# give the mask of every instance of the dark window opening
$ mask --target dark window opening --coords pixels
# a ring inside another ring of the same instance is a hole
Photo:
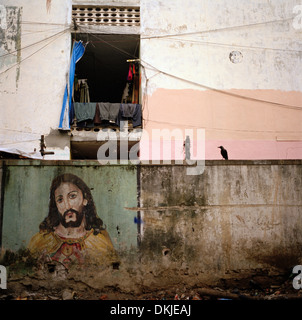
[[[139,103],[139,92],[140,88],[139,64],[135,63],[127,62],[127,60],[138,59],[139,55],[139,44],[140,40],[138,35],[131,35],[125,34],[121,35],[95,34],[74,34],[73,39],[82,41],[87,44],[84,55],[76,65],[76,73],[74,97],[75,102],[80,102],[79,92],[76,87],[76,81],[79,79],[86,79],[88,84],[90,100],[91,102],[132,103]],[[129,94],[126,100],[124,93],[126,86],[129,86]],[[129,70],[132,66],[132,78],[128,79]]]
[[[79,105],[85,107],[86,104],[96,104],[96,111],[100,104],[105,104],[114,105],[115,110],[119,107],[119,115],[115,120],[102,118],[102,113],[93,119],[79,121],[75,113],[72,127],[71,152],[72,159],[97,159],[99,147],[104,143],[91,138],[75,134],[80,131],[89,131],[95,134],[95,138],[98,132],[109,130],[114,130],[118,133],[122,126],[122,121],[126,121],[130,132],[134,128],[141,128],[142,124],[142,113],[140,99],[140,66],[138,61],[140,46],[140,39],[139,35],[127,34],[104,34],[76,33],[72,35],[72,39],[77,41],[82,40],[86,46],[84,56],[76,63],[73,97],[74,112]],[[127,112],[120,106],[125,106],[132,107],[133,116],[126,117]],[[125,159],[125,155],[119,154],[119,148],[117,148],[116,160]],[[129,151],[136,142],[129,143]]]

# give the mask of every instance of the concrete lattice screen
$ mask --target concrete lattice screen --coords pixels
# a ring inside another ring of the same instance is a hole
[[[114,7],[92,6],[73,6],[72,11],[72,16],[76,23],[80,25],[98,25],[121,26],[140,26],[140,7]]]

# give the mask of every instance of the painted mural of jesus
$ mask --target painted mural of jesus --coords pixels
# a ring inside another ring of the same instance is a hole
[[[98,217],[93,199],[89,188],[78,176],[68,173],[56,177],[52,182],[50,190],[49,210],[48,215],[42,222],[39,227],[40,231],[35,235],[31,239],[28,247],[32,254],[52,260],[60,262],[67,267],[76,262],[82,264],[87,260],[100,264],[108,264],[119,265],[118,257],[108,233],[103,226],[103,221]]]

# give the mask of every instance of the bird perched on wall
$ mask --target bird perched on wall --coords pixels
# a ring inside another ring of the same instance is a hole
[[[227,150],[222,146],[217,147],[221,149],[221,153],[222,157],[226,160],[228,160],[228,155]]]

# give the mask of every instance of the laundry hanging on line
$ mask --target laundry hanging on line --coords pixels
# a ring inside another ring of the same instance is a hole
[[[90,102],[90,98],[89,87],[87,81],[87,79],[77,79],[77,77],[75,77],[74,89],[73,96],[74,101],[83,102]]]
[[[109,121],[116,124],[116,125],[120,126],[122,121],[132,120],[133,127],[137,127],[142,125],[142,115],[141,104],[129,104],[131,103],[123,104],[119,103],[99,102],[94,102],[86,103],[74,102],[72,110],[74,113],[78,126],[87,126],[91,127],[93,124],[98,125]],[[85,124],[85,120],[87,123]]]
[[[134,63],[130,63],[128,72],[127,77],[127,82],[124,89],[121,102],[124,103],[130,103],[137,104],[139,100],[139,90],[140,84],[139,67],[138,65]]]
[[[120,107],[120,103],[99,102],[98,104],[99,106],[100,117],[102,120],[106,120],[116,122],[116,118],[117,119]]]
[[[75,102],[74,105],[74,109],[76,118],[78,122],[79,122],[87,120],[93,120],[95,116],[96,110],[96,104],[95,102],[91,103],[87,103]]]
[[[137,127],[142,125],[142,116],[141,105],[139,104],[131,104],[127,103],[129,104],[120,104],[120,109],[117,122],[117,123],[119,127],[121,125],[121,121],[125,121],[131,118],[133,127]]]

